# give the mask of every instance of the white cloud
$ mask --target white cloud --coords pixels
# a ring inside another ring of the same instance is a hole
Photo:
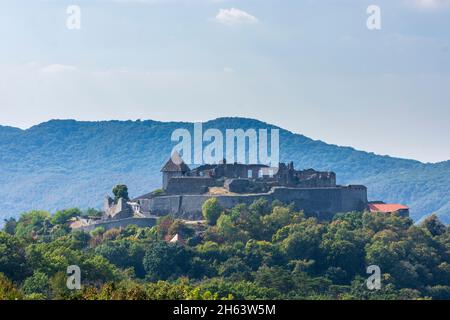
[[[425,9],[436,9],[446,7],[450,7],[450,0],[407,0],[408,3],[416,7],[416,8]]]
[[[68,65],[56,64],[51,64],[53,65],[48,65],[41,68],[41,71],[45,73],[52,73],[71,72],[76,70],[76,67]]]
[[[232,9],[220,9],[219,12],[215,18],[216,22],[228,25],[251,24],[255,24],[258,23],[258,19],[254,16],[244,11],[234,8],[230,8]]]

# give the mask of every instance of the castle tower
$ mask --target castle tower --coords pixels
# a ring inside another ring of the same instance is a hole
[[[186,165],[178,152],[174,152],[171,157],[166,163],[161,170],[163,178],[163,189],[166,189],[168,185],[168,181],[173,177],[183,176],[188,172],[190,171],[190,168]]]

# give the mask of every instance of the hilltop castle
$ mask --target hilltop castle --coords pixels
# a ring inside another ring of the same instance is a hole
[[[209,198],[216,198],[223,207],[230,208],[240,203],[251,204],[255,199],[264,198],[270,201],[277,200],[288,204],[293,203],[298,210],[304,210],[306,214],[313,215],[319,218],[328,219],[338,212],[361,211],[367,207],[367,189],[363,186],[342,186],[336,185],[336,175],[332,172],[319,172],[312,169],[300,171],[295,169],[293,163],[285,164],[281,163],[277,168],[271,168],[265,165],[232,163],[209,164],[200,166],[191,170],[184,162],[179,155],[175,153],[162,168],[162,189],[138,197],[127,203],[121,202],[114,204],[112,198],[107,198],[105,202],[105,211],[107,216],[129,216],[131,212],[138,213],[146,216],[153,215],[158,216],[170,214],[176,217],[192,220],[200,220],[202,204]]]
[[[293,203],[298,210],[303,210],[306,214],[328,219],[338,212],[363,211],[367,206],[367,190],[365,186],[336,186],[336,175],[332,172],[319,172],[312,169],[301,171],[295,170],[293,162],[286,164],[280,163],[276,169],[263,165],[255,164],[225,163],[203,165],[191,170],[176,152],[162,168],[162,190],[141,196],[132,201],[139,206],[140,211],[145,214],[163,215],[168,213],[181,218],[195,220],[201,219],[201,207],[206,200],[213,197],[218,199],[219,203],[226,208],[230,208],[240,203],[250,204],[257,199],[264,198],[270,201],[277,200],[288,204]]]
[[[286,164],[282,163],[276,168],[272,168],[265,165],[232,163],[209,164],[190,169],[178,154],[174,153],[161,170],[162,174],[162,188],[131,200],[119,199],[115,201],[108,196],[104,203],[104,214],[100,221],[89,221],[79,227],[89,230],[101,225],[106,228],[119,227],[131,224],[135,224],[142,227],[153,225],[157,217],[170,214],[176,218],[188,220],[202,220],[202,204],[210,198],[217,198],[221,206],[225,208],[231,208],[238,204],[251,204],[256,200],[262,198],[271,202],[277,200],[283,203],[294,205],[295,209],[304,211],[307,216],[314,216],[321,220],[330,220],[337,213],[356,211],[373,210],[367,199],[367,188],[362,185],[341,186],[336,184],[336,176],[334,172],[320,172],[312,169],[304,170],[295,170],[293,162]]]

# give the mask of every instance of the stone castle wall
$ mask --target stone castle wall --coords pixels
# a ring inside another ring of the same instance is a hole
[[[351,185],[342,190],[341,209],[342,212],[361,211],[366,210],[368,205],[367,192],[367,187],[360,185]]]
[[[198,195],[207,192],[208,188],[218,186],[221,184],[214,179],[207,177],[176,177],[170,179],[167,184],[165,191],[169,194],[191,194]]]
[[[217,198],[221,206],[227,208],[231,208],[239,203],[250,204],[261,197],[270,201],[278,200],[287,204],[294,203],[297,210],[304,210],[307,215],[316,216],[321,219],[330,219],[337,213],[341,212],[358,211],[363,211],[367,205],[367,189],[363,186],[354,186],[342,187],[338,186],[333,188],[309,188],[301,189],[297,188],[275,187],[270,192],[262,194],[238,195],[184,195],[162,196],[149,199],[140,199],[139,202],[143,213],[160,216],[170,214],[178,218],[194,220],[198,220],[202,219],[201,209],[204,202],[212,197]]]
[[[84,231],[89,232],[99,227],[101,227],[107,230],[117,228],[117,229],[121,228],[125,228],[129,225],[135,225],[140,228],[151,227],[157,224],[156,223],[157,219],[153,217],[144,218],[140,218],[132,217],[133,218],[117,219],[118,220],[103,221],[78,228],[76,230]]]
[[[249,179],[227,179],[224,183],[224,187],[229,191],[233,193],[264,193],[269,191],[270,189],[269,185],[267,183],[263,183],[258,181],[256,181]]]
[[[128,218],[133,216],[133,212],[132,207],[128,204],[126,200],[122,198],[118,199],[117,204],[116,202],[115,204],[113,199],[109,197],[106,197],[104,202],[104,206],[105,216],[107,218],[121,219]]]

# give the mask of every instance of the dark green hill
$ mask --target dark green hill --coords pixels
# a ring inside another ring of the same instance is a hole
[[[174,145],[170,140],[173,130],[180,128],[192,129],[192,124],[179,122],[130,121],[81,122],[70,120],[53,120],[25,130],[0,126],[0,214],[4,217],[32,209],[54,210],[71,207],[100,207],[103,198],[115,184],[123,183],[128,185],[132,196],[140,195],[160,186],[161,180],[159,171]],[[340,184],[356,183],[368,185],[370,199],[404,203],[411,207],[412,217],[416,220],[436,212],[444,222],[450,223],[450,198],[449,187],[450,161],[434,164],[424,164],[418,161],[394,158],[355,150],[349,147],[341,147],[310,139],[281,129],[280,143],[281,161],[295,161],[296,168],[311,168],[335,171]],[[274,126],[255,120],[240,118],[221,118],[204,123],[204,128],[212,127],[224,130],[228,128],[266,128]]]

